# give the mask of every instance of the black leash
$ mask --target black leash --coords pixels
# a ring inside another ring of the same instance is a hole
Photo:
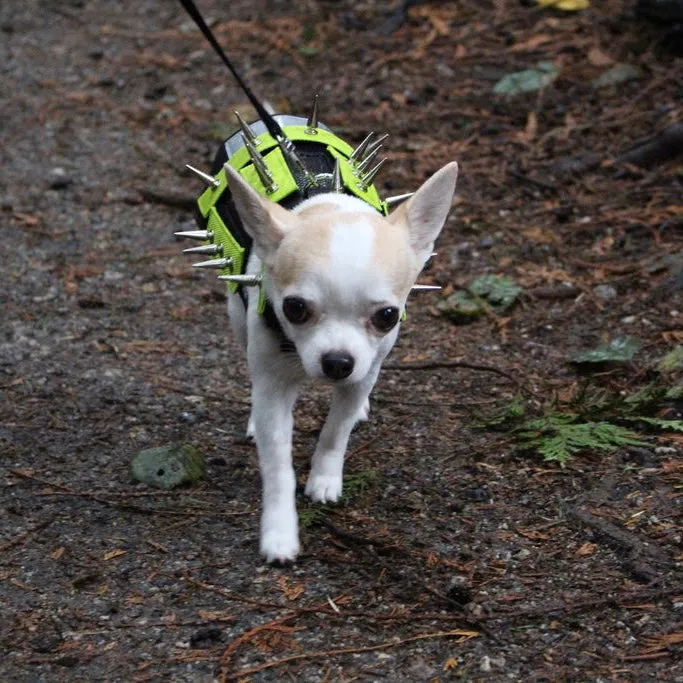
[[[235,79],[250,101],[254,108],[272,136],[277,140],[284,140],[285,136],[280,126],[270,113],[269,113],[243,80],[217,41],[210,29],[207,25],[193,0],[180,0],[181,4],[196,24],[206,39],[227,67]]]

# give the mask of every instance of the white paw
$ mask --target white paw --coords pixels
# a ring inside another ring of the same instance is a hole
[[[250,413],[246,434],[246,438],[249,439],[254,439],[255,437],[255,426],[253,417]]]
[[[370,403],[367,397],[363,404],[358,413],[357,420],[360,421],[367,421],[369,417],[370,407]]]
[[[305,493],[315,502],[328,503],[333,502],[337,502],[342,493],[342,477],[335,475],[318,475],[311,473],[307,482]]]
[[[294,561],[300,549],[298,537],[298,529],[294,528],[294,530],[282,529],[276,529],[264,530],[261,535],[260,544],[260,552],[265,558],[268,563],[289,563]]]

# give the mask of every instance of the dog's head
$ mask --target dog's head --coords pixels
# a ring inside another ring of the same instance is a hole
[[[412,285],[431,254],[434,243],[444,224],[451,206],[457,177],[457,164],[452,161],[428,179],[412,197],[386,218],[360,199],[342,194],[322,194],[305,201],[291,212],[262,197],[226,164],[230,189],[246,230],[253,239],[255,253],[267,267],[266,291],[285,333],[294,343],[306,372],[311,377],[347,382],[361,381],[368,373],[381,350],[384,356],[394,343],[400,318]]]

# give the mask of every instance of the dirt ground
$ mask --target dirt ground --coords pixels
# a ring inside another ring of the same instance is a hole
[[[387,680],[392,681],[683,681],[680,437],[648,434],[646,447],[581,452],[563,467],[517,450],[510,434],[482,429],[479,416],[521,394],[536,412],[577,390],[581,378],[566,359],[606,338],[629,335],[643,344],[633,363],[604,371],[596,381],[615,392],[632,390],[651,381],[651,363],[683,340],[680,260],[662,258],[681,252],[681,158],[640,167],[612,163],[623,150],[681,120],[682,60],[665,49],[666,30],[635,16],[629,2],[597,2],[581,13],[562,13],[508,0],[416,3],[403,16],[395,2],[200,2],[201,8],[253,87],[278,110],[307,113],[314,90],[321,92],[321,120],[355,142],[371,130],[391,132],[387,168],[378,179],[383,194],[406,193],[448,160],[461,163],[457,202],[422,282],[442,284],[445,292],[414,295],[400,340],[373,394],[371,419],[352,435],[347,464],[349,495],[344,504],[317,514],[301,497],[303,553],[293,568],[267,568],[258,557],[259,483],[255,448],[244,440],[250,389],[241,354],[228,333],[223,286],[211,275],[193,272],[172,232],[193,227],[191,200],[200,189],[183,164],[208,168],[218,142],[231,128],[234,108],[249,114],[240,93],[177,3],[27,0],[0,5],[1,264],[0,411],[1,530],[0,543],[0,680],[9,681]],[[173,442],[192,443],[208,458],[206,481],[193,488],[162,492],[133,482],[129,464],[139,449]],[[493,313],[470,325],[455,325],[435,310],[439,299],[478,275],[509,275],[526,290],[522,301],[502,317]],[[312,390],[297,406],[296,465],[302,483],[325,411],[324,395]],[[509,98],[491,92],[500,77],[546,60],[561,70],[558,78],[542,91]],[[618,62],[637,67],[638,79],[594,89],[590,81]]]

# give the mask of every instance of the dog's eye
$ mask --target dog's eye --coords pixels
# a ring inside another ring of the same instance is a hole
[[[309,309],[305,300],[299,297],[292,296],[290,297],[286,297],[283,302],[283,312],[288,321],[294,324],[304,324],[311,316],[311,312]]]
[[[371,321],[374,327],[379,331],[383,333],[389,332],[397,323],[399,319],[399,309],[395,307],[387,307],[380,309],[373,314]]]

